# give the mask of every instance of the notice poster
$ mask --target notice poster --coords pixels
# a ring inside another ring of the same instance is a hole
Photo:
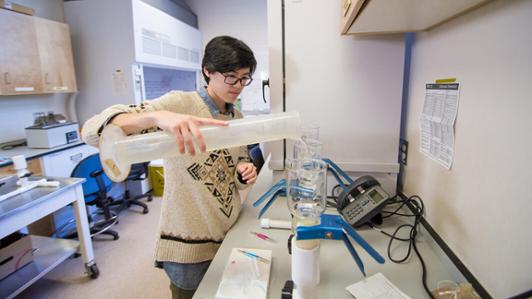
[[[459,97],[459,83],[448,83],[444,84],[428,83],[426,86],[425,100],[422,113],[420,120],[420,151],[446,168],[450,169],[453,161],[454,151],[454,124],[456,119]]]

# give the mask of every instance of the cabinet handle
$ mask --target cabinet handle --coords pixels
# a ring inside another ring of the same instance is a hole
[[[7,84],[11,84],[10,80],[9,79],[9,72],[4,72],[4,83]]]
[[[79,153],[71,156],[70,157],[71,162],[75,165],[81,161],[83,157],[83,153]]]

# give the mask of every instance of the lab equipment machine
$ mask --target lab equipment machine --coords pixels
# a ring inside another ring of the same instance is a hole
[[[275,184],[252,205],[256,207],[270,197],[270,199],[260,211],[258,217],[261,218],[278,196],[286,196],[288,207],[292,215],[292,228],[295,234],[289,241],[292,258],[292,281],[288,281],[282,293],[295,298],[311,299],[316,298],[316,288],[320,280],[319,259],[320,239],[342,240],[364,276],[366,276],[363,262],[349,240],[349,236],[354,240],[379,263],[384,263],[385,259],[355,231],[352,225],[366,222],[378,214],[389,197],[372,176],[364,176],[354,181],[331,160],[326,158],[321,159],[319,151],[313,151],[309,145],[318,143],[318,141],[310,138],[295,144],[294,155],[297,159],[287,161],[286,177]],[[339,197],[338,211],[341,215],[331,215],[323,214],[326,207],[326,179],[328,171],[333,175],[343,190]]]
[[[345,189],[341,193],[338,198],[338,206],[337,208],[347,222],[354,227],[358,227],[368,222],[379,213],[386,204],[390,197],[384,190],[376,179],[370,176],[361,176]]]
[[[294,284],[293,293],[293,298],[316,299],[316,293],[315,289],[320,281],[319,262],[320,244],[319,239],[327,239],[342,240],[364,276],[365,272],[363,263],[347,236],[348,235],[354,240],[379,263],[384,263],[384,258],[376,251],[347,223],[338,215],[331,215],[323,214],[326,207],[326,186],[327,164],[324,160],[312,159],[294,160],[287,170],[286,189],[287,204],[293,217],[293,227],[295,234],[290,243],[292,258],[292,280]]]
[[[105,172],[114,182],[121,182],[126,178],[133,163],[145,162],[179,155],[177,140],[175,136],[164,131],[130,136],[126,136],[120,127],[111,124],[106,127],[101,134],[99,147],[101,161]],[[274,114],[257,116],[229,121],[229,126],[208,126],[200,128],[205,141],[207,151],[233,147],[288,138],[298,140],[301,136],[301,127],[299,114],[295,112]]]
[[[66,120],[64,116],[60,114],[55,114],[51,111],[46,115],[43,113],[36,113],[34,123],[33,125],[25,128],[25,132],[27,140],[27,144],[29,148],[51,148],[79,141],[79,136],[78,132],[79,128],[78,123]]]

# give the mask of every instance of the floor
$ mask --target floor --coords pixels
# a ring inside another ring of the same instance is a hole
[[[74,298],[78,299],[91,298],[171,298],[168,279],[163,270],[153,267],[155,245],[161,208],[161,198],[155,197],[148,205],[150,210],[148,214],[142,214],[134,207],[124,211],[119,215],[120,223],[114,227],[121,234],[118,241],[110,241],[104,235],[93,241],[96,262],[100,271],[100,276],[96,279],[90,279],[85,273],[81,258],[72,258],[65,261],[44,277],[20,294],[17,298]]]

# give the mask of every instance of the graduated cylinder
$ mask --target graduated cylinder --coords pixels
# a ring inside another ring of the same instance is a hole
[[[100,140],[100,158],[105,172],[111,180],[118,182],[123,181],[127,176],[130,170],[131,164],[176,156],[180,154],[175,136],[165,132],[157,132],[130,136],[126,136],[120,127],[113,125],[109,125],[103,130]],[[298,112],[284,112],[229,121],[229,125],[225,127],[215,126],[206,126],[200,128],[208,151],[282,139],[301,139],[301,122]],[[195,144],[198,152],[199,147]]]

